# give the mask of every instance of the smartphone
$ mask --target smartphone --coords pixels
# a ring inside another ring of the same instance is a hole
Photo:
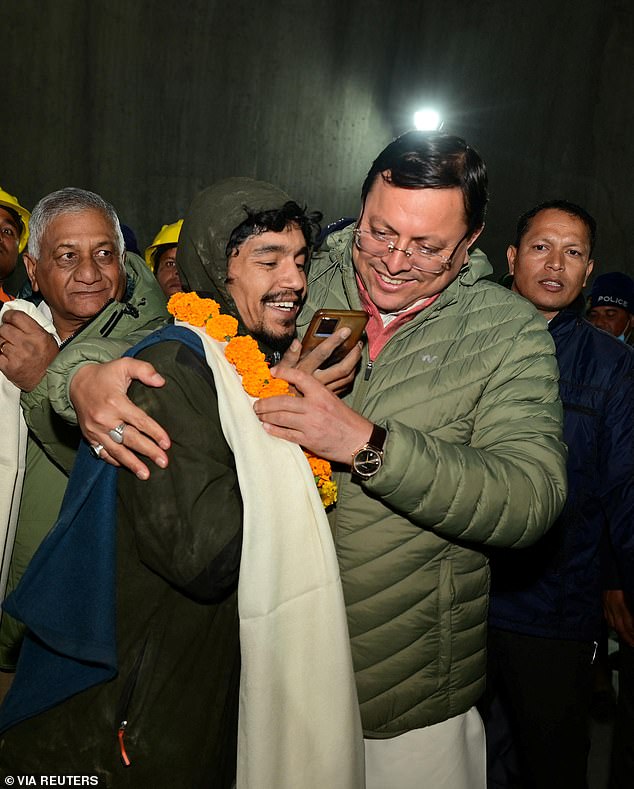
[[[368,318],[367,313],[363,311],[349,310],[337,310],[319,309],[314,315],[302,341],[302,356],[311,351],[324,340],[341,328],[347,327],[351,329],[351,334],[344,342],[335,349],[331,355],[320,367],[325,368],[330,367],[343,359],[362,337]]]

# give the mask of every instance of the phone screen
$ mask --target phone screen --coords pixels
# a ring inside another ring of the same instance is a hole
[[[302,341],[303,354],[310,352],[318,345],[331,336],[340,328],[346,327],[351,330],[349,337],[345,340],[333,351],[328,359],[319,366],[322,370],[338,362],[351,351],[355,344],[361,339],[368,317],[364,311],[344,310],[329,310],[323,309],[317,311],[314,315]]]
[[[322,318],[319,324],[315,333],[315,336],[320,337],[328,337],[332,335],[336,329],[337,325],[339,321],[337,318]]]

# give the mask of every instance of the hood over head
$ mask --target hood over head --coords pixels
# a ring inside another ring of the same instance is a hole
[[[220,181],[201,192],[193,201],[186,214],[180,235],[177,263],[184,291],[196,291],[217,301],[223,313],[232,315],[240,320],[240,333],[246,333],[234,302],[226,288],[227,262],[226,248],[233,230],[248,218],[245,206],[254,211],[282,208],[291,198],[284,192],[271,184],[243,177],[236,177]]]

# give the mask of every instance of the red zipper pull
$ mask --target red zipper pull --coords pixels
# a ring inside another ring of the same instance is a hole
[[[122,720],[118,732],[118,736],[120,751],[121,760],[126,767],[130,766],[131,762],[127,754],[124,742],[125,731],[127,724],[127,720]]]

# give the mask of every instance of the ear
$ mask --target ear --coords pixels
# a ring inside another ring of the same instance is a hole
[[[517,254],[517,249],[514,245],[509,245],[507,249],[507,258],[509,273],[514,276],[515,262]]]
[[[470,237],[467,245],[467,249],[470,249],[475,242],[484,230],[485,225],[484,224],[477,228]]]
[[[587,266],[586,273],[585,277],[583,281],[583,287],[586,287],[585,286],[594,266],[594,260],[590,259]]]
[[[29,254],[25,252],[22,257],[24,262],[25,268],[30,281],[33,292],[38,292],[39,288],[37,282],[37,264],[34,258],[32,258]]]

